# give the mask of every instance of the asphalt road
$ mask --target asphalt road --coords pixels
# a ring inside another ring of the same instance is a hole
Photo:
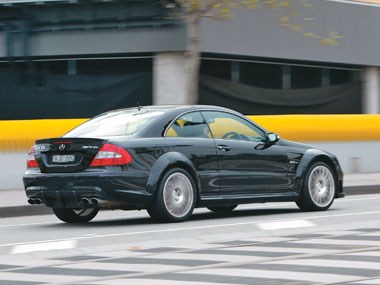
[[[217,214],[198,208],[190,221],[177,224],[158,224],[153,222],[144,211],[123,212],[119,211],[101,212],[92,222],[82,225],[64,224],[51,215],[5,218],[0,220],[0,285],[58,284],[95,285],[143,284],[166,284],[204,285],[222,284],[380,284],[380,194],[350,196],[335,201],[331,209],[324,212],[302,213],[293,203],[261,204],[240,206],[231,214]]]

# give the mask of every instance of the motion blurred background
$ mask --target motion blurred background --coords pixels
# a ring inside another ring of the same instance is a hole
[[[231,18],[222,20],[204,18],[200,23],[199,46],[200,55],[199,92],[195,103],[225,106],[246,114],[269,130],[279,133],[282,138],[301,141],[318,146],[337,154],[345,172],[380,172],[380,116],[380,54],[380,1],[335,1],[331,0],[309,1],[300,0],[298,10],[278,10],[266,7],[251,9],[233,9]],[[131,0],[119,1],[73,0],[1,0],[0,5],[0,159],[1,189],[22,189],[21,177],[25,167],[26,153],[36,138],[59,136],[88,118],[111,109],[154,104],[185,104],[189,102],[186,87],[189,35],[188,22],[173,12],[175,1]],[[296,14],[299,21],[289,26],[286,13]]]

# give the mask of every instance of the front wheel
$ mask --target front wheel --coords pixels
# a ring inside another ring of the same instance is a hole
[[[173,168],[166,173],[162,179],[159,186],[152,206],[147,209],[150,216],[155,220],[161,222],[180,222],[185,220],[190,217],[194,209],[196,198],[195,184],[189,173],[183,169],[179,168]]]
[[[99,210],[98,208],[75,209],[62,208],[53,208],[53,211],[57,218],[61,220],[62,221],[69,223],[83,223],[91,221],[97,214]]]
[[[296,203],[299,208],[304,211],[320,211],[328,209],[332,204],[334,200],[336,193],[336,178],[330,167],[326,163],[318,162],[311,165],[307,172],[304,183],[300,198]]]

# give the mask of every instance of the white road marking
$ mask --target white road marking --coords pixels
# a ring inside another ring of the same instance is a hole
[[[359,281],[355,281],[355,284],[367,284],[371,285],[380,284],[380,279],[368,279],[370,280]]]
[[[152,260],[157,260],[158,263],[160,259],[183,260],[205,260],[212,261],[227,262],[231,262],[231,260],[239,260],[239,262],[255,262],[263,260],[267,258],[261,256],[251,255],[233,255],[233,257],[229,254],[223,254],[207,253],[201,254],[203,253],[186,253],[171,252],[167,253],[161,253],[158,255],[152,255],[148,257]]]
[[[366,247],[372,246],[376,247],[380,246],[380,241],[362,240],[339,239],[320,238],[314,238],[316,239],[300,240],[296,240],[291,242],[294,243],[310,244],[329,245],[335,245],[339,246],[339,245],[360,246],[368,246]],[[379,264],[379,268],[380,270],[380,266]]]
[[[23,273],[17,272],[1,272],[1,278],[2,284],[7,284],[6,280],[7,281],[17,281],[13,283],[19,283],[19,284],[23,281],[30,284],[40,284],[51,283],[56,284],[54,283],[60,280],[64,280],[66,284],[81,284],[93,276],[72,276],[68,275],[46,274]]]
[[[325,282],[329,284],[340,282],[345,282],[349,281],[353,279],[357,279],[359,276],[342,275],[326,273],[321,273],[301,272],[265,270],[253,269],[219,268],[213,268],[211,269],[204,269],[188,271],[185,271],[184,274],[197,274],[214,275],[228,277],[226,276],[235,277],[242,277],[259,278],[272,279],[295,280],[311,282],[320,284]]]
[[[315,224],[309,221],[305,220],[294,220],[293,221],[289,221],[271,222],[259,223],[255,226],[259,227],[259,229],[264,230],[269,230],[288,229],[295,228],[310,227],[315,226]]]
[[[302,247],[298,248],[294,247],[288,248],[277,247],[265,246],[260,245],[259,247],[254,247],[256,246],[250,247],[244,246],[240,247],[236,247],[224,248],[224,250],[233,252],[234,251],[242,251],[251,252],[249,251],[258,252],[267,252],[286,253],[309,254],[332,254],[341,252],[338,250],[327,249],[315,248],[306,248]]]
[[[159,260],[158,262],[149,264],[146,263],[142,264],[127,263],[91,262],[85,262],[69,264],[61,265],[55,267],[60,268],[71,269],[94,270],[105,270],[131,272],[131,271],[144,272],[148,272],[171,271],[180,271],[187,268],[186,266],[178,265],[171,265],[159,264]]]
[[[294,205],[294,203],[290,203],[286,202],[287,203],[265,203],[265,205],[256,204],[242,205],[238,208],[240,209],[244,209],[249,208],[253,210],[259,208],[264,208],[271,209],[269,208],[274,207],[289,206]],[[360,198],[356,198],[346,197],[343,199],[336,199],[335,202],[339,202],[341,203],[354,201],[375,200],[380,200],[380,195],[370,195],[370,197]],[[30,223],[12,224],[4,225],[0,225],[0,228],[14,227],[25,226],[48,225],[53,225],[58,223],[56,222],[51,221],[53,222],[46,222]],[[119,216],[113,216],[110,218],[115,219],[124,219],[127,217],[122,215],[117,215]],[[107,221],[110,219],[108,218],[104,218],[100,219],[97,219],[97,221]],[[363,214],[372,214],[370,213],[372,212],[366,212]],[[200,209],[195,209],[196,211],[198,210],[202,210],[202,208],[198,208]],[[253,205],[255,205],[253,208],[249,207]],[[375,211],[371,213],[376,213]],[[360,213],[357,214],[360,215]]]
[[[219,285],[222,283],[216,283],[207,281],[203,282],[195,281],[186,281],[180,280],[182,281],[174,280],[167,280],[151,279],[137,278],[139,279],[133,278],[129,278],[127,279],[116,279],[99,281],[96,282],[97,285],[117,285],[134,284],[155,285],[179,285],[177,284],[186,285],[202,285],[200,284],[209,285]],[[236,283],[227,283],[230,285],[239,285]],[[126,284],[126,280],[129,282],[127,283]]]
[[[45,242],[36,243],[30,244],[25,244],[19,245],[12,247],[11,251],[10,252],[11,254],[15,254],[28,253],[40,251],[49,251],[56,250],[71,249],[76,247],[77,245],[77,240],[64,240],[66,241]]]
[[[371,256],[380,257],[380,251],[366,251],[368,252],[359,251],[361,252],[347,253],[344,255],[360,256]]]
[[[71,237],[72,238],[56,239],[39,241],[29,242],[28,244],[40,243],[45,242],[53,242],[71,240],[81,240],[112,237],[138,235],[143,234],[143,235],[159,233],[177,232],[182,231],[191,231],[203,229],[208,229],[226,227],[252,225],[256,225],[261,223],[276,222],[281,222],[299,220],[297,217],[292,219],[278,219],[257,221],[243,222],[237,223],[221,224],[217,224],[205,226],[185,227],[179,227],[163,229],[131,232],[127,232],[108,234],[100,234],[91,236]],[[367,215],[380,214],[380,211],[370,211],[368,212],[362,212],[342,214],[330,215],[324,215],[304,217],[305,220],[312,219],[330,218],[339,217],[359,216],[363,215]],[[18,243],[0,244],[0,247],[13,246],[27,244],[24,242],[20,242]]]
[[[304,259],[290,260],[278,261],[268,262],[268,264],[292,265],[309,266],[319,267],[338,268],[347,268],[360,269],[379,270],[379,264],[376,262],[353,261],[339,260],[338,256],[336,260],[318,259],[319,258],[311,259]]]

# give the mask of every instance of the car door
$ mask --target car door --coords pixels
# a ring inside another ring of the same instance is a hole
[[[208,124],[216,143],[219,168],[221,191],[224,194],[256,194],[258,195],[276,193],[285,191],[291,187],[288,177],[289,164],[286,153],[282,146],[272,143],[265,143],[267,136],[266,132],[247,119],[234,114],[218,111],[201,112]]]
[[[165,135],[166,144],[167,144],[172,152],[177,152],[185,155],[193,165],[196,171],[200,185],[202,195],[205,195],[220,192],[219,177],[219,169],[215,142],[214,142],[208,126],[200,112],[194,111],[182,115],[175,120],[168,129]]]

